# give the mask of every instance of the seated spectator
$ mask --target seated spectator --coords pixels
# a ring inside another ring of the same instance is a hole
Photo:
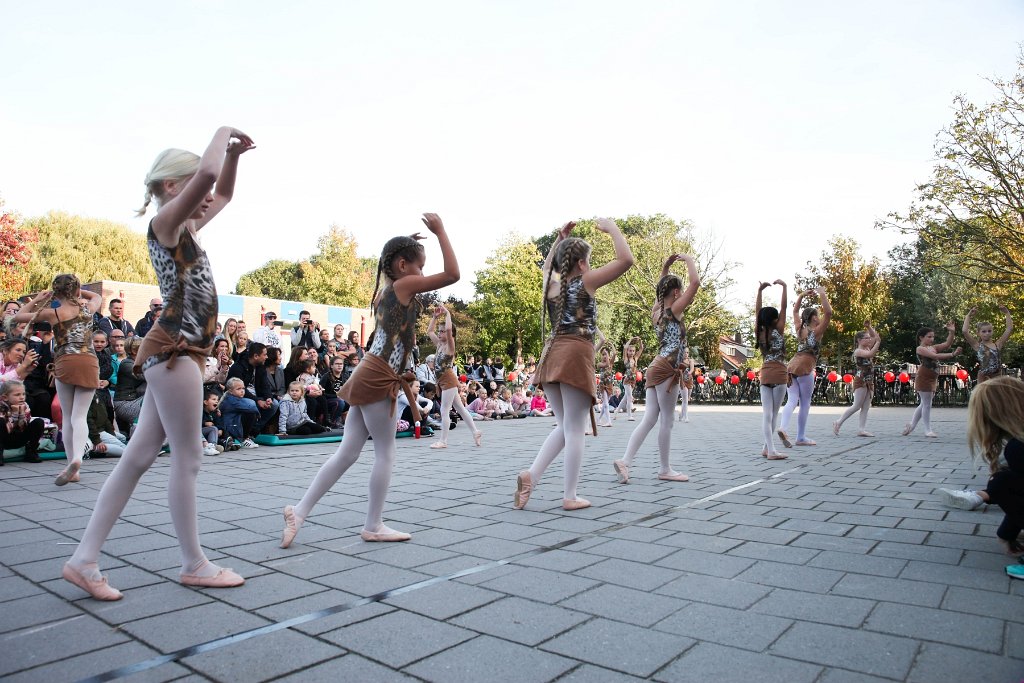
[[[233,318],[228,318],[225,322],[221,333],[219,337],[227,340],[229,348],[229,353],[233,362],[235,357],[234,350],[234,340],[237,329],[237,320]]]
[[[513,393],[510,401],[513,409],[517,417],[526,417],[530,412],[530,400],[526,395],[524,387],[520,384]]]
[[[240,446],[232,439],[226,435],[223,425],[223,419],[219,407],[221,394],[214,390],[205,390],[204,395],[202,422],[202,430],[204,438],[204,453],[206,453],[206,445],[214,444],[214,452],[219,453],[228,450],[238,450]]]
[[[124,451],[126,439],[118,434],[107,410],[107,404],[110,398],[108,391],[102,388],[97,390],[92,400],[87,415],[88,436],[92,446],[89,457],[120,457]]]
[[[497,411],[495,417],[502,419],[517,417],[516,412],[512,404],[512,391],[507,387],[502,387],[497,393],[495,399],[497,407]]]
[[[250,343],[247,332],[244,330],[240,329],[236,331],[235,338],[235,347],[233,360],[236,361],[246,355],[250,346]]]
[[[333,335],[332,339],[339,345],[346,343],[346,338],[344,332],[344,325],[340,324],[336,324],[333,329]]]
[[[493,419],[497,406],[493,399],[486,398],[486,393],[480,393],[467,407],[468,410],[485,421],[489,421]]]
[[[309,351],[304,347],[300,346],[291,348],[289,360],[284,369],[284,379],[286,386],[297,379],[299,375],[304,372],[306,362],[309,358]]]
[[[617,384],[613,386],[612,394],[609,400],[609,407],[613,410],[617,409],[622,399],[622,387]]]
[[[0,347],[0,381],[16,379],[22,381],[29,376],[38,362],[40,356],[35,350],[29,350],[27,341],[19,337],[6,340]]]
[[[246,439],[242,442],[243,447],[251,448],[257,446],[250,437],[254,436],[273,421],[277,411],[279,402],[273,397],[268,377],[264,367],[267,357],[267,349],[262,343],[254,342],[249,345],[248,353],[237,360],[229,370],[229,379],[234,377],[242,380],[244,389],[243,396],[254,402],[258,409],[258,417],[247,421]],[[252,445],[246,446],[245,441],[250,441]]]
[[[247,416],[254,421],[258,421],[262,416],[256,401],[246,397],[246,385],[241,378],[233,376],[226,381],[226,391],[221,400],[220,409],[223,421],[225,435],[233,440],[232,445],[236,444],[245,449],[252,449],[260,447],[248,435],[248,431],[244,428],[243,418]]]
[[[214,342],[211,355],[207,357],[204,372],[204,391],[215,391],[219,394],[223,393],[225,384],[232,362],[230,355],[230,342],[224,338],[217,338]]]
[[[353,330],[348,335],[347,340],[338,344],[338,354],[347,357],[355,354],[361,360],[364,354],[364,350],[361,346],[359,340],[359,335],[357,331]]]
[[[293,435],[307,435],[324,433],[327,429],[311,419],[307,412],[307,405],[305,393],[306,387],[300,379],[289,384],[288,395],[281,401],[278,421],[279,427],[279,433]]]
[[[112,369],[111,375],[109,380],[110,384],[108,388],[112,395],[116,381],[117,374],[121,362],[128,358],[125,350],[126,340],[122,333],[118,336],[119,331],[115,330],[110,339],[109,349]]]
[[[24,381],[25,385],[27,400],[33,415],[49,420],[53,419],[52,405],[56,402],[56,394],[54,378],[52,373],[54,358],[54,347],[52,327],[49,322],[37,320],[32,325],[33,333],[28,342],[29,347],[38,353],[39,357]]]
[[[128,321],[123,318],[123,303],[121,299],[113,298],[109,303],[107,317],[100,318],[98,328],[109,336],[114,329],[121,331],[124,337],[135,335],[134,328]]]
[[[441,428],[441,405],[436,383],[426,383],[421,386],[421,396],[431,402],[431,406],[426,411],[428,423],[433,427]]]
[[[281,340],[278,333],[277,314],[272,311],[268,311],[263,315],[264,324],[255,331],[252,338],[253,341],[263,343],[269,348],[280,348],[281,344]]]
[[[136,336],[126,342],[125,347],[126,358],[119,364],[113,399],[113,407],[118,431],[130,437],[141,410],[146,384],[144,377],[135,375],[133,366],[135,356],[141,343],[140,338]]]
[[[531,402],[531,408],[530,415],[535,416],[552,416],[553,412],[548,405],[544,396],[544,392],[542,388],[538,387],[535,391],[535,393]]]
[[[419,395],[421,385],[418,380],[413,380],[410,384],[411,393],[416,401],[420,416],[421,427],[427,426],[425,418],[432,404],[430,400]],[[404,391],[399,391],[396,403],[396,412],[400,420],[405,420],[411,427],[415,425],[415,420],[410,407],[409,401]]]
[[[421,385],[427,383],[437,383],[435,363],[436,358],[434,354],[431,354],[426,357],[425,362],[415,367],[415,374],[417,379]]]
[[[344,383],[344,371],[346,359],[340,356],[336,356],[332,360],[329,372],[323,374],[320,379],[320,385],[323,391],[323,395],[327,403],[327,425],[335,429],[341,426],[348,409],[347,403],[337,395]]]
[[[310,312],[304,309],[300,314],[299,322],[291,332],[291,342],[293,347],[303,347],[310,348],[315,350],[320,348],[321,342],[319,324],[312,320]]]
[[[272,396],[280,402],[287,393],[287,384],[284,378],[284,369],[281,363],[281,349],[268,346],[267,353],[267,359],[264,365],[267,375],[270,391]]]
[[[361,360],[361,356],[357,354],[352,354],[347,357],[343,373],[343,383],[348,381],[348,380],[354,372],[357,366]]]
[[[307,413],[312,416],[318,421],[327,420],[328,408],[323,388],[319,385],[319,375],[316,361],[309,359],[304,363],[303,372],[293,382],[289,383],[289,387],[296,381],[300,382],[304,388],[303,394],[307,405]]]
[[[156,297],[150,300],[149,310],[144,317],[135,324],[135,335],[139,337],[144,337],[152,328],[163,309],[163,302],[161,297]]]
[[[33,418],[25,397],[24,383],[16,379],[9,379],[0,383],[0,466],[4,465],[4,452],[23,447],[25,448],[24,461],[38,464],[41,460],[38,455],[39,443],[43,433],[44,423],[43,418]]]

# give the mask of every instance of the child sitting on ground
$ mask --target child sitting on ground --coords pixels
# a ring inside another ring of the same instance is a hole
[[[279,433],[293,435],[304,435],[319,434],[329,430],[312,420],[307,413],[307,406],[305,398],[305,386],[301,378],[289,383],[288,394],[280,401],[279,414]]]
[[[328,400],[320,383],[317,362],[313,360],[307,360],[304,366],[304,372],[298,375],[295,381],[300,382],[303,386],[303,392],[307,406],[307,417],[312,414],[314,422],[322,419],[326,420],[329,416]]]
[[[230,439],[226,439],[222,427],[222,421],[218,407],[220,402],[220,395],[213,389],[205,391],[202,416],[203,450],[204,455],[216,455],[227,450],[238,450]]]
[[[552,416],[553,412],[548,406],[545,398],[543,388],[537,387],[530,406],[530,416]]]
[[[87,425],[89,439],[92,445],[89,457],[120,457],[125,450],[126,439],[118,433],[107,411],[105,398],[101,392],[107,393],[107,389],[103,388],[95,393],[87,413]]]
[[[24,462],[41,463],[38,453],[40,439],[43,433],[44,423],[43,418],[32,418],[26,399],[25,384],[19,380],[10,379],[0,383],[0,466],[4,465],[4,451],[24,447]]]
[[[245,448],[258,448],[258,444],[244,437],[243,416],[248,414],[255,418],[259,416],[259,409],[254,400],[245,397],[245,384],[238,376],[227,379],[226,386],[226,391],[221,400],[220,407],[226,437],[232,438],[232,445],[237,444]]]
[[[1024,381],[1008,376],[999,376],[979,384],[973,389],[968,408],[968,445],[973,455],[980,456],[989,467],[990,475],[985,490],[976,492],[940,489],[948,504],[966,509],[974,509],[986,503],[997,504],[1006,514],[996,533],[1008,555],[1024,556],[1024,547],[1018,538],[1024,527]],[[1006,567],[1006,573],[1013,578],[1024,579],[1024,565],[1015,564]]]

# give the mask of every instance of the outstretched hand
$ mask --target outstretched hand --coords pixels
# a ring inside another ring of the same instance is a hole
[[[422,219],[428,230],[432,233],[436,235],[444,232],[444,227],[442,221],[438,215],[434,213],[424,213]]]
[[[576,226],[576,221],[569,221],[562,225],[558,232],[559,236],[563,239],[569,238],[568,237]]]
[[[951,321],[946,323],[945,328],[946,330],[950,332],[954,332],[956,328],[955,324]]]
[[[761,282],[759,286],[759,291],[763,291],[765,289],[771,286],[771,284],[766,282]]]
[[[598,230],[607,234],[619,229],[614,220],[607,218],[598,218],[596,224]]]
[[[251,137],[237,129],[232,129],[231,136],[226,152],[229,154],[239,155],[251,149],[255,148],[255,144]]]
[[[775,279],[772,284],[777,285],[784,287],[788,286],[785,282],[780,279]]]

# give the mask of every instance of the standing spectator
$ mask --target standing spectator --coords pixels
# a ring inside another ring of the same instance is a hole
[[[299,324],[291,331],[291,340],[292,346],[300,346],[319,350],[321,344],[319,324],[312,320],[310,312],[304,309],[300,314]]]
[[[135,334],[140,337],[144,337],[152,328],[163,309],[163,301],[161,297],[156,297],[150,300],[149,310],[144,317],[137,322],[135,326]]]
[[[281,341],[276,329],[277,314],[272,311],[268,311],[264,316],[264,325],[258,328],[254,333],[252,337],[252,341],[262,343],[270,348],[280,348]]]
[[[229,371],[229,378],[237,378],[242,380],[244,389],[243,397],[253,401],[258,409],[258,417],[255,418],[246,435],[248,437],[259,434],[263,427],[271,422],[277,412],[278,402],[272,395],[266,371],[264,367],[267,357],[267,348],[261,343],[255,342],[249,345],[249,353],[239,358],[232,366]],[[256,443],[247,438],[241,446],[248,448],[254,447]],[[245,441],[252,442],[247,446]]]
[[[219,337],[227,340],[229,347],[229,355],[234,359],[235,343],[234,341],[237,330],[237,321],[233,318],[229,318],[224,322],[222,333]]]
[[[109,315],[99,320],[98,327],[109,336],[114,329],[120,330],[126,337],[134,334],[134,327],[128,321],[123,318],[123,303],[121,299],[115,298],[110,300],[108,309]]]

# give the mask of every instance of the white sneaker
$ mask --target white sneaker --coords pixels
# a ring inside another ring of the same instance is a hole
[[[219,452],[213,444],[207,444],[203,449],[203,456],[213,456],[218,455]]]
[[[947,505],[966,510],[976,510],[986,503],[977,492],[966,490],[961,490],[939,489],[939,493]]]
[[[259,448],[259,445],[251,439],[247,438],[241,444],[241,449],[252,449]]]

